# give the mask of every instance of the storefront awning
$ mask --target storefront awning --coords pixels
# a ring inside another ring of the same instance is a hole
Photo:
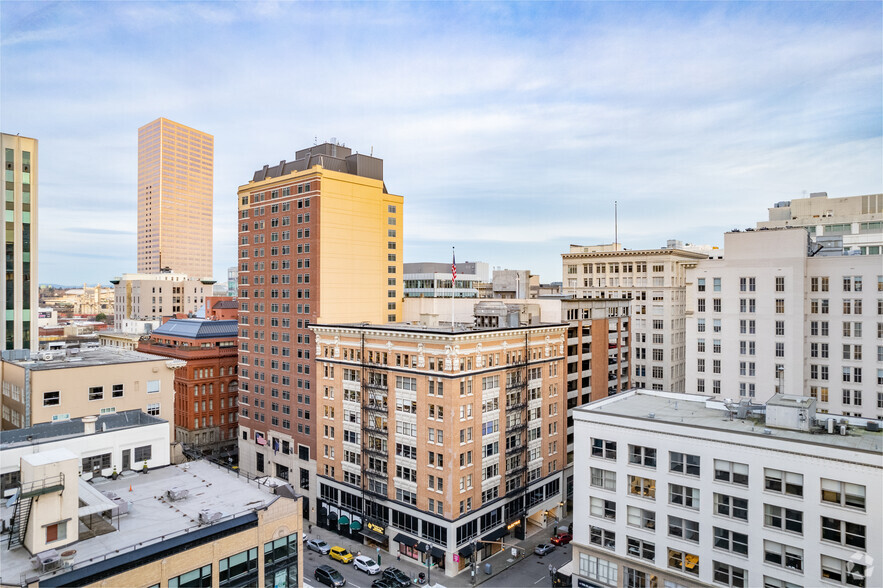
[[[394,537],[394,541],[401,543],[413,548],[417,546],[418,542],[417,540],[405,535],[401,533],[399,533]]]
[[[430,555],[433,557],[437,559],[444,559],[445,555],[445,552],[441,549],[435,546],[432,546],[430,550]]]
[[[429,552],[431,546],[428,544],[424,542],[419,542],[416,547],[417,550],[423,553],[425,553]]]
[[[350,521],[348,517],[346,515],[342,515],[338,520],[338,524],[342,525],[343,526],[349,525]]]
[[[384,534],[377,533],[367,528],[363,528],[359,531],[363,536],[377,543],[387,545],[389,537]]]
[[[473,543],[470,543],[458,550],[458,555],[461,557],[468,557],[472,555],[474,551]]]
[[[354,520],[350,523],[350,529],[354,531],[358,531],[362,529],[362,524],[360,521]]]
[[[508,529],[504,526],[494,531],[493,531],[482,538],[483,541],[497,541],[503,537],[508,534]]]

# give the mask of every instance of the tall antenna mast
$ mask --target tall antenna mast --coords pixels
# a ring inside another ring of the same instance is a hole
[[[618,251],[618,202],[614,200],[614,205],[615,227],[615,232],[614,249]]]

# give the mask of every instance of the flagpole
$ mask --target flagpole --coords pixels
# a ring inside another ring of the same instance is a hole
[[[452,292],[451,301],[451,322],[452,332],[454,332],[454,324],[455,326],[454,317],[454,299],[455,281],[456,275],[455,252],[455,247],[452,247]]]

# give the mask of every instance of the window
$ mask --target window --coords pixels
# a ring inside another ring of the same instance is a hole
[[[614,460],[616,459],[616,447],[617,443],[614,441],[609,441],[592,438],[592,456],[597,457]]]
[[[715,509],[715,514],[726,517],[744,520],[748,520],[748,500],[723,494],[714,493]]]
[[[637,538],[627,537],[627,551],[628,555],[651,561],[654,561],[655,557],[655,544]]]
[[[219,586],[243,585],[240,582],[249,576],[257,574],[258,568],[258,550],[256,547],[246,551],[224,558],[219,561]]]
[[[705,278],[698,278],[697,281],[697,288],[699,292],[703,292],[706,291],[706,282]]]
[[[714,527],[714,547],[720,549],[747,556],[748,552],[748,535],[723,528]]]
[[[147,408],[147,414],[151,416],[160,416],[160,403],[148,403]]]
[[[656,467],[656,449],[652,448],[632,445],[629,445],[629,463],[654,468]]]
[[[53,391],[51,392],[45,392],[43,395],[43,406],[56,406],[60,404],[60,391]]]
[[[768,540],[764,540],[764,561],[769,564],[786,567],[786,568],[799,571],[803,571],[803,550]]]
[[[124,397],[124,384],[114,384],[112,387],[112,397],[115,398]]]
[[[726,482],[747,486],[749,469],[747,464],[744,464],[714,459],[715,473],[715,481]]]
[[[152,380],[147,382],[146,389],[147,393],[160,393],[160,380]]]
[[[186,573],[169,579],[168,588],[210,588],[212,584],[212,566],[210,564]]]
[[[83,472],[93,472],[112,467],[111,466],[111,453],[98,455],[82,458],[82,466]]]
[[[655,528],[655,512],[635,507],[629,506],[627,508],[627,523],[632,526],[654,530]]]
[[[696,455],[691,455],[675,452],[670,452],[670,471],[695,476],[700,476],[700,457]]]
[[[730,586],[736,588],[742,588],[746,586],[747,573],[744,569],[720,562],[714,561],[713,566],[714,573],[713,577],[715,582],[726,586]]]
[[[776,276],[775,279],[775,292],[785,292],[785,278],[782,276]]]
[[[866,544],[866,526],[855,523],[843,521],[828,517],[822,517],[822,539],[828,541],[857,548],[864,549]]]
[[[591,485],[609,490],[616,491],[616,481],[615,472],[596,468],[591,468]]]
[[[615,520],[616,516],[616,506],[615,502],[596,497],[590,497],[590,513],[592,516]]]
[[[670,549],[668,551],[668,567],[673,568],[699,576],[699,556],[676,550]]]
[[[846,561],[825,555],[821,555],[821,577],[826,580],[838,583],[861,587],[865,587],[865,566],[851,561]]]
[[[827,479],[821,478],[821,498],[823,502],[861,510],[865,510],[865,503],[866,487],[861,485]]]
[[[90,387],[88,391],[88,398],[90,401],[99,400],[103,399],[103,386],[98,386],[96,387]]]
[[[579,553],[579,573],[584,576],[592,580],[614,587],[618,586],[618,568],[617,564],[585,553]]]
[[[669,500],[671,504],[677,505],[696,510],[699,510],[699,489],[673,484],[669,484]]]
[[[698,522],[674,516],[668,516],[668,535],[699,543],[699,524]]]
[[[67,521],[57,522],[46,526],[46,544],[60,540],[66,539]]]
[[[631,495],[638,496],[655,500],[656,485],[655,480],[652,479],[628,475],[629,487],[629,492]]]
[[[803,475],[796,473],[766,468],[764,469],[765,481],[765,490],[770,492],[783,493],[794,496],[803,497]]]
[[[595,526],[590,526],[590,543],[612,550],[615,550],[615,532]]]
[[[803,535],[803,512],[774,505],[764,504],[764,526],[771,527]]]

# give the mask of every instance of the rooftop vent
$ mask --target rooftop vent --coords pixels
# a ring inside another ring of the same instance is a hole
[[[169,499],[173,501],[177,501],[185,499],[189,495],[189,490],[179,487],[172,487],[166,493]]]
[[[213,511],[209,509],[202,509],[199,513],[199,522],[206,525],[215,523],[219,521],[222,517],[222,513],[218,511]]]

